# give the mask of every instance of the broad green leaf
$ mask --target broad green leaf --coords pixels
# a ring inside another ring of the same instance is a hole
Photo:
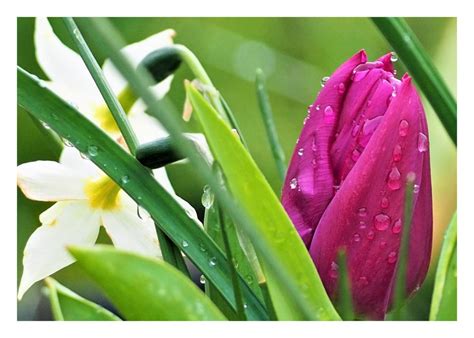
[[[438,262],[432,299],[431,303],[430,320],[457,320],[457,213],[455,213],[446,232],[440,256]]]
[[[48,288],[53,316],[55,320],[76,321],[120,321],[121,319],[111,312],[97,304],[90,301],[80,296],[62,285],[52,278],[47,278],[45,282]]]
[[[18,104],[24,108],[37,119],[46,123],[61,137],[68,140],[80,151],[85,154],[93,147],[93,155],[88,155],[90,159],[119,185],[128,194],[139,204],[148,211],[156,223],[160,227],[200,270],[219,290],[229,303],[235,305],[229,268],[223,253],[195,222],[187,216],[185,212],[172,196],[153,178],[149,171],[119,145],[73,107],[48,89],[39,81],[19,67],[17,72],[18,80]],[[247,314],[250,320],[264,320],[268,318],[262,303],[249,288],[242,278],[240,280],[245,301],[248,305]],[[125,176],[129,177],[125,184],[121,178]],[[211,259],[215,259],[216,265],[209,264]]]
[[[178,270],[164,261],[140,256],[133,253],[117,250],[110,246],[99,245],[93,248],[80,248],[74,247],[69,249],[72,255],[77,259],[77,263],[93,280],[99,284],[111,301],[127,320],[225,320],[225,318],[212,302],[187,278]]]
[[[201,124],[212,152],[223,171],[228,187],[237,200],[238,207],[243,209],[253,220],[259,237],[250,238],[257,249],[259,241],[264,242],[270,250],[269,254],[280,263],[284,271],[273,271],[266,258],[262,259],[264,270],[267,276],[268,287],[279,319],[286,320],[325,320],[340,319],[327,295],[313,263],[303,243],[277,197],[251,157],[240,141],[212,107],[192,85],[187,84],[187,95]]]

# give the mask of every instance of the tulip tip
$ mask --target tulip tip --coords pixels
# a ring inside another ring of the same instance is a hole
[[[367,57],[367,53],[366,53],[365,49],[361,49],[358,53],[360,57],[360,59],[362,63],[366,63],[368,59]]]

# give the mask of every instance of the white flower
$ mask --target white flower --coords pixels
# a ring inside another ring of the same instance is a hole
[[[139,218],[137,214],[137,204],[97,167],[91,161],[82,158],[76,149],[65,147],[58,162],[50,161],[39,161],[27,163],[18,166],[18,185],[28,198],[40,201],[55,201],[55,204],[40,215],[41,226],[31,235],[25,247],[23,261],[24,269],[18,293],[19,300],[31,285],[70,264],[74,261],[65,248],[69,245],[91,246],[95,243],[101,224],[105,228],[114,245],[119,248],[157,257],[160,253],[155,227],[150,217]],[[81,58],[57,38],[46,18],[36,18],[35,43],[38,62],[51,80],[45,84],[60,96],[76,105],[81,112],[105,130],[116,140],[120,133],[98,90]],[[153,118],[145,114],[143,104],[131,97],[125,81],[110,61],[106,61],[103,68],[104,74],[115,92],[128,112],[129,120],[141,143],[168,135],[163,127]],[[173,30],[167,30],[126,47],[122,50],[137,64],[151,51],[172,43]],[[180,204],[189,216],[201,225],[192,206],[175,194],[164,168],[154,170],[155,178]],[[156,94],[161,98],[168,91],[172,77],[171,76],[154,87]],[[208,152],[206,144],[202,148]]]

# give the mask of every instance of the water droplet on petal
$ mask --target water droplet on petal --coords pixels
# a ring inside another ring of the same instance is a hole
[[[206,283],[206,279],[204,275],[201,275],[200,278],[200,283],[204,285]]]
[[[87,152],[89,156],[94,157],[98,155],[98,147],[94,145],[89,145],[87,149]]]
[[[331,261],[331,265],[329,275],[330,277],[336,279],[338,276],[338,266],[336,262],[335,264],[334,260],[332,263]]]
[[[189,246],[189,243],[185,240],[183,240],[182,243],[182,247],[185,248]]]
[[[422,133],[419,133],[418,137],[418,141],[417,146],[419,152],[426,152],[428,149],[428,140],[426,135]]]
[[[416,184],[413,186],[413,193],[417,194],[417,192],[418,194],[420,190],[420,186]]]
[[[322,78],[321,81],[321,86],[324,87],[327,82],[330,78],[329,76],[326,76]]]
[[[393,63],[398,61],[398,56],[395,52],[391,52],[390,62],[391,61]]]
[[[389,206],[389,201],[388,197],[383,197],[381,200],[381,202],[380,207],[384,209],[388,208]]]
[[[401,160],[402,156],[402,149],[400,145],[398,144],[396,145],[395,145],[392,156],[394,162],[399,162]]]
[[[357,135],[360,129],[360,125],[359,124],[355,124],[352,130],[351,134],[354,138]]]
[[[360,221],[359,224],[359,228],[362,230],[366,228],[366,224],[365,221]]]
[[[373,240],[375,236],[375,232],[371,230],[367,233],[367,237],[369,240]]]
[[[374,226],[377,230],[382,231],[386,230],[389,226],[391,221],[390,217],[388,215],[381,213],[379,214],[377,214],[374,218]]]
[[[209,261],[209,266],[213,267],[216,266],[217,262],[217,261],[216,257],[212,257]]]
[[[361,238],[361,236],[357,233],[356,232],[353,236],[353,241],[356,242],[360,242]]]
[[[367,286],[369,284],[368,281],[367,277],[363,276],[362,276],[358,279],[358,283],[362,286]]]
[[[318,111],[320,110],[320,105],[319,104],[317,105],[316,106],[315,108],[317,112]]]
[[[299,157],[300,155],[300,157],[303,156],[304,150],[303,148],[302,148],[300,148],[297,153]]]
[[[345,91],[345,87],[344,83],[341,82],[338,86],[337,90],[338,89],[339,94],[343,94]]]
[[[363,207],[358,210],[358,214],[360,217],[364,217],[367,216],[367,208]]]
[[[326,108],[324,110],[324,120],[327,122],[332,122],[334,120],[335,114],[333,108],[330,106],[326,106]]]
[[[354,162],[358,162],[357,161],[360,157],[361,153],[356,149],[354,149],[354,151],[352,153],[351,157]]]
[[[393,167],[390,172],[388,178],[387,184],[390,190],[396,190],[400,189],[401,185],[401,178],[400,180],[401,175],[397,167]]]
[[[397,234],[401,232],[402,226],[402,221],[399,217],[399,219],[397,219],[394,223],[392,227],[392,233]]]
[[[312,164],[313,168],[316,168],[317,166],[317,160],[316,159],[312,159]]]
[[[122,184],[127,184],[130,180],[129,176],[127,175],[123,175],[125,176],[122,176],[120,180]]]
[[[396,262],[397,260],[397,253],[395,251],[391,251],[388,255],[387,262],[388,260],[388,263],[392,264]]]
[[[403,137],[407,136],[409,127],[409,124],[407,120],[402,120],[399,125],[399,135]]]
[[[290,184],[290,188],[293,190],[297,188],[298,183],[296,178],[292,178],[294,179],[291,179]]]

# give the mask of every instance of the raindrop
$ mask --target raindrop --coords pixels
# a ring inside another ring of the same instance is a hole
[[[355,150],[353,151],[351,157],[354,162],[358,162],[357,161],[359,158],[361,154],[357,149],[353,149]]]
[[[367,208],[363,207],[358,210],[358,214],[360,217],[364,217],[367,216]]]
[[[388,256],[387,261],[388,259],[388,263],[392,264],[396,262],[397,260],[397,255],[395,251],[391,251]]]
[[[330,78],[329,76],[326,76],[322,78],[321,81],[321,86],[324,87],[327,82]]]
[[[337,89],[338,89],[339,94],[343,94],[345,91],[345,87],[344,83],[341,83],[339,84]]]
[[[391,220],[389,216],[385,214],[381,213],[374,217],[374,226],[377,230],[382,231],[386,230],[389,227]]]
[[[338,266],[336,262],[335,264],[334,260],[331,264],[329,275],[331,278],[335,278],[334,279],[338,277]]]
[[[297,188],[298,183],[296,178],[292,178],[294,179],[291,179],[290,184],[290,188],[293,190]]]
[[[401,181],[400,179],[401,175],[397,167],[393,167],[390,172],[388,177],[388,181],[387,183],[388,187],[392,190],[396,190],[400,189],[401,185]]]
[[[353,236],[353,241],[356,242],[360,242],[361,238],[361,236],[357,233],[356,232]]]
[[[402,226],[402,222],[400,218],[398,219],[394,222],[394,223],[392,227],[392,233],[397,234],[401,232]]]
[[[328,105],[324,110],[324,120],[327,122],[329,122],[333,121],[334,117],[334,111],[332,107]]]
[[[419,152],[426,152],[428,149],[428,140],[426,135],[420,132],[418,136],[418,138],[417,147]]]
[[[352,130],[351,136],[352,135],[354,138],[357,135],[360,129],[360,125],[359,124],[355,124]]]
[[[248,308],[248,304],[246,303],[243,304],[244,309],[247,309]]]
[[[303,156],[304,150],[303,148],[302,148],[300,148],[297,153],[299,157],[300,155],[300,157]]]
[[[47,86],[46,82],[40,79],[38,81],[38,85],[42,88],[46,88]]]
[[[393,62],[393,63],[398,61],[398,56],[395,52],[391,52],[391,54],[390,61]]]
[[[315,107],[318,112],[320,109],[320,105],[318,105],[320,104],[316,105],[316,107]]]
[[[312,164],[313,168],[316,168],[317,167],[317,163],[316,159],[312,159]]]
[[[185,240],[182,241],[182,246],[183,248],[187,248],[189,245],[189,243]]]
[[[399,125],[399,135],[403,137],[407,136],[409,127],[409,124],[407,120],[401,120],[400,124]]]
[[[373,240],[375,236],[375,232],[371,230],[367,233],[367,237],[369,240]]]
[[[360,221],[359,224],[359,228],[362,230],[366,228],[366,223],[364,221]]]
[[[251,276],[250,274],[245,277],[245,278],[248,284],[251,285],[253,284],[253,279],[252,274]]]
[[[213,258],[210,258],[209,262],[209,266],[213,267],[216,266],[217,262],[217,261],[216,257],[211,257]]]
[[[400,145],[398,143],[394,148],[392,156],[394,162],[399,162],[401,160],[402,156],[402,149]]]
[[[202,242],[199,246],[200,251],[202,252],[206,252],[206,248]]]
[[[87,151],[88,155],[93,157],[97,156],[98,152],[98,147],[94,145],[89,145],[87,149]]]
[[[203,189],[203,194],[201,198],[201,202],[205,209],[209,209],[213,205],[214,199],[214,195],[208,185],[205,185]]]
[[[389,207],[389,201],[388,197],[383,197],[381,201],[381,205],[380,203],[381,208],[385,209]]]
[[[83,159],[87,160],[89,158],[81,152],[80,153],[80,157]]]
[[[66,147],[73,147],[73,145],[69,140],[65,138],[61,138],[61,139],[63,143]]]
[[[420,186],[416,184],[415,184],[413,188],[413,193],[415,193],[415,194],[419,193],[420,189]]]
[[[49,130],[52,128],[45,122],[41,121],[41,125],[47,130]]]
[[[120,180],[122,184],[127,184],[130,180],[129,176],[127,175],[125,175],[121,177]]]
[[[204,275],[201,275],[199,280],[201,284],[205,285],[204,284],[206,283],[206,279]]]
[[[369,283],[367,277],[363,276],[361,276],[358,281],[360,282],[358,283],[362,286],[367,286]]]

